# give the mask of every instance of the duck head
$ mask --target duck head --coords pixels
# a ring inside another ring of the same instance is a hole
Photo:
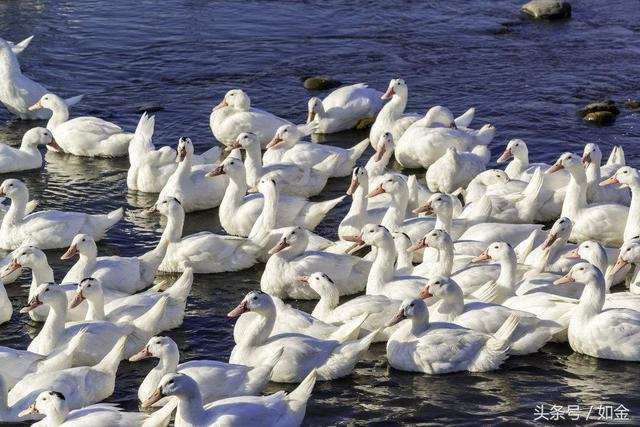
[[[67,298],[65,293],[60,286],[54,283],[46,283],[38,286],[27,306],[23,307],[20,311],[22,313],[27,313],[42,305],[50,305],[59,304],[66,307],[67,302]]]
[[[80,254],[88,256],[97,256],[97,246],[93,237],[89,235],[85,234],[79,234],[74,237],[70,246],[68,249],[61,257],[62,260],[72,259],[75,255]]]
[[[406,84],[403,79],[392,79],[390,82],[386,91],[382,96],[381,99],[388,100],[395,96],[402,97],[406,97],[408,93],[408,89]]]
[[[63,393],[55,391],[45,391],[40,393],[34,402],[25,410],[19,413],[19,417],[24,417],[41,414],[47,416],[50,414],[54,414],[65,418],[69,411],[69,408]]]
[[[17,250],[11,260],[2,271],[0,279],[4,278],[10,275],[15,271],[21,268],[27,268],[31,269],[39,265],[47,264],[47,258],[45,252],[34,246],[24,246]]]
[[[640,175],[637,170],[628,166],[624,166],[619,168],[614,175],[600,183],[600,186],[607,186],[615,184],[620,184],[619,189],[628,188],[633,185],[637,185],[640,181]]]
[[[388,327],[393,326],[402,321],[406,319],[423,319],[428,321],[428,310],[426,305],[423,300],[419,298],[409,299],[403,301],[398,312],[386,325]]]
[[[230,107],[235,108],[241,110],[247,110],[250,108],[251,104],[249,96],[241,89],[233,89],[228,91],[225,95],[223,99],[218,105],[214,107],[212,111],[216,111],[222,108],[226,107]]]
[[[142,350],[128,359],[133,362],[144,360],[150,358],[162,358],[163,354],[170,353],[178,354],[179,352],[177,345],[171,338],[164,336],[155,336],[150,339]]]
[[[306,230],[300,226],[293,227],[290,227],[285,230],[280,240],[269,252],[271,255],[279,253],[283,251],[297,252],[306,248],[308,241],[308,234]]]
[[[194,152],[193,144],[190,138],[186,137],[180,137],[177,148],[177,153],[176,162],[180,162],[184,161],[187,156],[192,157]]]
[[[91,277],[81,280],[77,287],[75,295],[69,305],[69,309],[73,309],[79,305],[85,300],[94,301],[99,301],[103,303],[104,299],[103,288],[99,280]]]
[[[358,166],[353,169],[351,182],[349,187],[346,193],[348,195],[353,195],[353,194],[359,186],[363,186],[363,188],[368,189],[369,176],[367,171],[364,167]]]

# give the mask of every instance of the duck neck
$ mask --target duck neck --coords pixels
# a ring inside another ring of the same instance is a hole
[[[371,268],[369,274],[366,286],[366,294],[371,295],[378,295],[383,293],[384,285],[392,281],[394,274],[394,264],[396,256],[395,249],[392,239],[385,239],[377,244],[376,245],[376,256]]]
[[[37,337],[40,347],[34,352],[42,354],[49,354],[54,348],[58,346],[61,337],[64,331],[66,316],[66,300],[63,302],[50,304],[50,308],[49,313],[41,330]]]
[[[51,408],[47,411],[46,415],[43,421],[47,427],[56,427],[64,425],[69,413],[69,409],[67,405],[56,405],[55,407]]]
[[[177,372],[179,361],[179,353],[176,348],[168,351],[163,351],[158,363],[152,370],[158,379],[167,374]]]
[[[41,156],[41,154],[38,148],[38,146],[33,144],[27,143],[23,141],[20,146],[19,150],[30,155],[35,156]]]
[[[396,93],[392,97],[392,98],[383,108],[381,112],[386,113],[390,118],[394,120],[398,118],[403,114],[406,107],[407,101],[407,96]]]
[[[497,282],[497,290],[496,303],[502,303],[507,299],[515,295],[514,286],[517,275],[517,259],[515,253],[511,253],[499,260],[500,268],[500,273]]]
[[[396,270],[402,270],[407,269],[412,270],[413,266],[412,254],[408,253],[406,249],[400,249],[396,248]]]
[[[262,195],[264,200],[262,212],[260,214],[249,234],[250,239],[260,236],[264,232],[269,232],[275,229],[277,220],[278,200],[278,196],[277,187],[269,185],[268,188],[263,189]]]
[[[244,172],[238,176],[230,176],[228,185],[220,205],[219,211],[227,216],[232,217],[236,215],[238,207],[242,204],[247,191],[246,174]]]
[[[633,180],[629,185],[631,193],[631,200],[629,210],[629,215],[627,219],[627,224],[635,231],[640,224],[640,180]],[[635,237],[633,236],[627,236],[628,233],[625,233],[625,238]]]
[[[86,252],[79,252],[79,258],[77,264],[76,264],[81,272],[82,277],[80,277],[80,280],[86,278],[89,272],[93,271],[94,268],[97,262],[97,251],[88,251]]]
[[[26,215],[26,207],[28,200],[28,193],[24,194],[20,194],[14,195],[11,200],[11,204],[2,222],[2,225],[16,225],[21,222]]]
[[[419,317],[415,317],[411,319],[411,333],[415,336],[419,336],[426,332],[429,328],[429,321],[428,312],[424,315]]]
[[[586,283],[582,294],[579,301],[578,307],[574,315],[582,319],[593,317],[602,311],[605,301],[605,286],[604,281],[592,279]]]
[[[587,183],[591,184],[594,183],[597,185],[601,182],[601,166],[599,162],[598,163],[594,162],[590,162],[587,167],[585,172],[586,176]]]
[[[368,183],[360,183],[354,192],[352,196],[352,202],[346,217],[360,216],[366,214],[368,207],[368,200],[366,196],[368,192]]]
[[[401,227],[406,215],[406,211],[408,202],[408,195],[405,191],[402,191],[391,194],[391,202],[380,224],[392,231],[396,231]]]
[[[275,305],[272,304],[263,312],[259,314],[252,324],[252,327],[242,336],[242,345],[254,347],[264,344],[271,334],[272,331],[275,324],[276,316],[276,312]]]
[[[326,319],[327,319],[331,311],[337,307],[339,303],[339,293],[337,288],[333,287],[329,288],[325,287],[320,294],[320,299],[312,312],[312,316],[324,321]]]
[[[587,194],[586,175],[583,167],[570,170],[571,179],[567,187],[565,198],[562,208],[561,217],[567,217],[575,221],[577,213],[587,205]]]
[[[261,153],[260,146],[257,144],[250,144],[246,149],[246,156],[244,164],[246,171],[246,181],[248,185],[253,187],[257,185],[259,180],[263,173],[263,169]]]
[[[438,259],[436,263],[435,270],[433,275],[445,276],[449,277],[452,273],[454,260],[454,248],[453,244],[450,240],[448,241],[443,241],[440,248],[437,248],[438,252]]]
[[[205,415],[203,404],[202,396],[198,388],[196,386],[194,389],[189,391],[188,395],[178,395],[178,400],[176,422],[179,420],[182,422],[178,425],[193,426],[197,426],[204,425],[202,420],[204,419]]]
[[[7,386],[3,378],[0,378],[0,416],[9,411],[8,402],[8,393]]]
[[[161,237],[161,242],[172,243],[176,243],[181,240],[185,216],[184,211],[180,209],[167,216],[167,224],[165,228]]]
[[[187,151],[185,156],[183,160],[179,162],[177,167],[174,173],[177,178],[177,182],[183,183],[190,178],[191,171],[192,165],[192,159],[193,153]]]
[[[47,122],[46,128],[53,132],[54,132],[57,127],[61,124],[69,120],[69,114],[68,107],[61,103],[53,106],[52,110],[52,114],[51,118]]]
[[[50,283],[54,282],[54,273],[48,262],[38,262],[31,267],[32,277],[31,285],[30,286],[29,299],[33,297],[33,294],[38,286],[44,283]]]
[[[458,286],[457,292],[447,294],[440,302],[435,309],[440,316],[440,319],[447,322],[453,322],[456,318],[464,313],[464,297],[461,289]]]
[[[435,229],[442,229],[449,233],[451,232],[453,217],[452,219],[453,214],[451,209],[443,209],[436,213],[436,220]]]
[[[85,318],[86,321],[102,321],[106,320],[104,308],[104,298],[103,293],[92,298],[91,299],[87,298],[87,303],[88,309]]]

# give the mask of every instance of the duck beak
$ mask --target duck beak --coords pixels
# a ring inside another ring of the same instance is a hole
[[[247,307],[247,303],[243,300],[238,306],[228,313],[228,317],[238,317],[242,315],[244,313],[250,311]]]
[[[277,133],[273,138],[266,146],[267,149],[274,147],[281,142],[283,141]]]
[[[478,256],[473,258],[471,261],[471,263],[478,263],[487,260],[491,259],[491,257],[488,252],[488,249],[487,249]]]
[[[259,192],[259,190],[257,186],[258,185],[254,186],[248,189],[247,192],[248,193],[252,194],[255,193]]]
[[[575,280],[572,276],[570,271],[569,273],[553,282],[553,283],[557,285],[560,284],[564,284],[571,283],[575,282]]]
[[[418,295],[419,298],[422,299],[426,299],[432,297],[433,295],[431,294],[428,286],[427,286],[421,290]]]
[[[542,244],[542,249],[545,250],[549,248],[557,239],[558,237],[556,233],[550,233]]]
[[[431,202],[427,202],[426,204],[417,208],[413,210],[413,213],[418,214],[422,213],[431,214],[433,213],[432,203]]]
[[[590,165],[592,161],[590,155],[590,153],[588,153],[582,157],[582,161],[585,168],[586,168]]]
[[[51,148],[59,152],[64,153],[64,150],[62,149],[54,138],[52,138],[52,140],[47,144],[46,145]]]
[[[548,169],[544,172],[547,174],[550,174],[560,170],[564,169],[562,162],[558,161]]]
[[[601,184],[598,184],[602,187],[620,183],[616,175],[613,176],[599,183]]]
[[[307,283],[308,285],[309,280],[309,276],[305,276],[300,276],[296,277],[296,281],[303,283]]]
[[[570,259],[576,259],[580,258],[580,255],[578,254],[578,250],[577,248],[575,249],[570,251],[562,255],[563,258]]]
[[[355,177],[353,177],[351,181],[350,185],[346,193],[348,195],[352,195],[358,187],[359,186],[359,182],[357,178]]]
[[[374,161],[377,162],[381,161],[383,157],[386,152],[386,149],[385,144],[379,144],[379,147],[378,147],[374,156]]]
[[[621,258],[623,257],[618,257],[617,261],[611,269],[608,274],[608,276],[612,276],[619,272],[621,270],[628,265],[628,262],[623,259]]]
[[[377,188],[370,192],[367,196],[368,198],[372,198],[386,192],[382,184],[379,184]]]
[[[141,214],[143,215],[141,216],[148,216],[159,215],[160,213],[156,205],[153,205],[153,206],[143,210]]]
[[[451,122],[449,126],[449,128],[453,129],[457,129],[458,128],[455,122]]]
[[[145,346],[142,350],[129,358],[129,361],[134,362],[144,360],[153,357],[152,353],[148,350],[148,346]]]
[[[28,108],[29,111],[35,111],[44,108],[41,102],[39,100],[38,102]]]
[[[148,397],[145,401],[141,403],[141,407],[143,408],[147,408],[149,407],[160,400],[165,396],[162,391],[162,387],[158,387],[149,398]]]
[[[39,412],[37,408],[36,407],[36,403],[34,402],[26,409],[22,411],[17,415],[20,417],[25,417],[36,414],[39,414]]]
[[[415,244],[406,249],[406,252],[410,253],[421,249],[424,248],[428,247],[428,244],[427,244],[425,239],[424,238],[420,240]]]
[[[68,249],[61,257],[61,260],[67,260],[73,258],[78,252],[77,245],[73,244]]]
[[[212,109],[212,112],[216,111],[224,107],[228,106],[228,104],[224,98],[221,102]]]
[[[79,305],[86,299],[83,294],[82,291],[80,291],[75,294],[75,295],[69,306],[69,309],[72,309],[78,306]]]
[[[401,310],[386,324],[387,328],[395,325],[405,319],[406,319],[406,317],[403,309],[399,309]]]
[[[22,267],[16,260],[17,259],[13,258],[8,265],[4,268],[0,277],[1,278],[3,279]]]
[[[28,313],[33,310],[37,308],[39,306],[43,304],[40,300],[38,296],[39,295],[35,295],[31,300],[27,306],[23,307],[20,311],[20,313]]]
[[[308,124],[314,121],[316,115],[314,111],[308,111],[307,120],[306,124],[307,123]]]
[[[5,194],[4,189],[0,188],[0,197],[6,197],[6,192]]]
[[[395,93],[393,86],[389,86],[387,90],[381,97],[382,100],[387,100],[392,98]]]
[[[234,149],[241,149],[243,148],[241,144],[237,140],[235,141],[224,150],[226,150],[230,151]]]
[[[286,239],[282,239],[270,250],[269,250],[268,254],[272,255],[278,253],[287,248],[291,245],[287,243]]]
[[[507,148],[497,160],[497,163],[503,163],[510,159],[513,155],[511,148]]]
[[[208,177],[213,177],[223,175],[225,174],[224,167],[223,165],[220,165],[208,173],[207,174]]]
[[[187,153],[185,148],[179,148],[178,151],[176,159],[176,162],[179,163],[183,161],[186,157],[186,155]]]
[[[362,238],[362,234],[359,235],[355,236],[345,236],[344,235],[343,240],[348,241],[353,243],[345,252],[345,253],[350,254],[354,252],[358,249],[366,245],[366,244]]]

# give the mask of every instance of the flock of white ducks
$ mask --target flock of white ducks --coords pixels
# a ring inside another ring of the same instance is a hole
[[[174,417],[176,426],[300,426],[315,383],[348,376],[372,343],[386,342],[388,364],[397,369],[432,374],[496,370],[510,356],[535,353],[549,341],[567,342],[575,352],[599,358],[640,361],[640,206],[640,174],[626,163],[622,147],[615,147],[605,166],[598,145],[587,143],[582,154],[562,153],[554,164],[532,163],[524,140],[510,140],[497,162],[506,169],[487,169],[496,128],[488,124],[473,130],[474,108],[457,118],[444,106],[431,107],[424,116],[405,112],[410,90],[402,79],[393,79],[384,93],[360,84],[342,87],[323,98],[310,98],[306,123],[298,125],[253,106],[245,90],[230,89],[210,114],[210,127],[220,144],[196,155],[191,139],[180,137],[176,148],[153,146],[154,117],[143,114],[133,134],[97,117],[71,117],[70,108],[82,98],[63,99],[22,74],[17,56],[32,40],[14,44],[0,39],[0,101],[20,119],[49,119],[45,126],[26,131],[19,148],[0,146],[0,174],[42,168],[41,148],[76,156],[129,158],[128,189],[158,195],[156,203],[138,214],[164,216],[167,222],[155,248],[136,257],[100,256],[97,242],[124,217],[122,208],[102,215],[38,209],[21,179],[5,179],[0,185],[0,195],[11,202],[1,212],[0,247],[12,252],[1,260],[0,323],[16,321],[4,285],[20,280],[22,272],[31,271],[28,302],[21,312],[44,325],[25,351],[0,347],[0,422],[35,420],[35,425],[164,426]],[[229,363],[212,360],[181,361],[176,342],[159,334],[182,324],[194,274],[240,271],[264,262],[259,289],[248,293],[228,315],[237,319]],[[138,361],[150,358],[159,360],[138,387],[141,412],[122,412],[116,405],[99,403],[113,394],[120,360]],[[346,149],[306,141],[312,133],[331,133],[370,126],[370,137]],[[185,214],[217,207],[224,235],[206,231],[183,236]],[[333,241],[313,232],[333,208],[349,199],[351,206],[335,231],[340,240]],[[59,284],[43,251],[56,248],[68,249],[61,259],[76,260]],[[307,199],[320,194],[330,178],[352,176],[345,196],[319,201]],[[290,393],[262,394],[269,381],[300,384]],[[319,300],[310,314],[287,305],[286,299]],[[182,274],[172,286],[153,285],[160,272]],[[394,168],[393,158],[400,167],[425,170],[408,176]],[[365,162],[362,158],[370,144],[376,152]]]

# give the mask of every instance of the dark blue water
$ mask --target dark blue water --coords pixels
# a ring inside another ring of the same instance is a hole
[[[313,95],[301,87],[301,76],[327,74],[348,83],[365,82],[383,91],[390,78],[403,77],[411,89],[408,110],[422,113],[435,104],[446,105],[459,115],[472,105],[477,108],[476,128],[487,121],[497,126],[498,134],[492,145],[495,156],[511,137],[525,139],[535,160],[551,161],[565,150],[580,150],[586,142],[598,142],[606,155],[613,144],[622,144],[630,164],[638,165],[639,115],[624,108],[613,127],[595,128],[574,114],[583,105],[594,100],[640,98],[640,4],[637,0],[575,1],[572,20],[554,23],[538,23],[521,19],[518,1],[304,1],[91,1],[55,1],[5,0],[0,3],[0,37],[16,41],[35,34],[35,40],[20,58],[24,72],[62,95],[87,94],[84,102],[71,113],[97,115],[132,131],[140,116],[134,111],[139,104],[159,103],[164,109],[156,114],[155,144],[175,144],[179,136],[189,135],[201,152],[214,143],[208,124],[209,112],[229,88],[241,87],[250,94],[253,104],[299,123],[305,119],[307,99]],[[349,378],[318,384],[307,410],[306,426],[340,425],[477,424],[534,423],[534,411],[537,404],[581,405],[583,422],[589,406],[624,404],[637,424],[640,408],[637,364],[601,361],[572,354],[567,345],[549,345],[538,355],[510,358],[499,372],[431,377],[398,372],[387,367],[383,345],[375,345]],[[125,220],[99,245],[101,254],[136,255],[153,246],[159,237],[160,223],[137,217],[140,207],[152,205],[154,197],[126,193],[126,160],[93,160],[48,154],[44,170],[15,175],[25,180],[43,208],[101,211],[124,205],[128,210]],[[247,272],[197,276],[183,327],[167,333],[178,342],[184,360],[203,358],[226,360],[232,347],[232,321],[225,316],[248,290],[257,288],[261,265]],[[121,363],[113,401],[135,411],[137,386],[153,363]],[[0,327],[0,344],[25,348],[37,326],[16,312],[11,322]],[[5,110],[0,111],[0,141],[15,145],[32,123],[14,122]],[[220,231],[216,210],[188,215],[185,233],[207,230]],[[16,308],[26,304],[28,276],[7,288]],[[346,201],[318,229],[330,237],[348,206]],[[349,146],[367,134],[348,133],[325,138],[327,143]],[[332,180],[321,197],[334,197],[346,190],[347,179]],[[71,264],[58,261],[61,250],[48,253],[59,279]],[[590,420],[598,422],[595,408]],[[273,384],[268,391],[283,388]]]

